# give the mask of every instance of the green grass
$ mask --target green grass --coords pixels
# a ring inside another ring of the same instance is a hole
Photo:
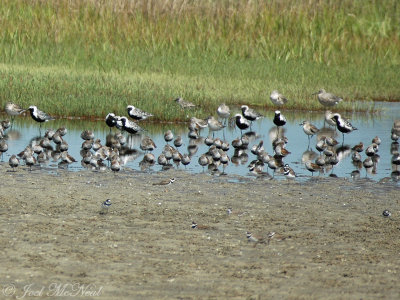
[[[138,0],[100,1],[94,0],[44,1],[3,0],[0,9],[0,105],[11,100],[25,106],[35,104],[41,109],[58,116],[103,117],[110,111],[125,115],[126,105],[132,104],[155,114],[157,120],[172,121],[187,119],[188,115],[203,117],[215,113],[216,107],[223,102],[232,105],[249,104],[273,109],[268,94],[275,88],[291,99],[286,109],[318,110],[323,108],[311,94],[321,88],[339,95],[346,99],[336,109],[349,111],[370,109],[372,105],[369,101],[364,105],[355,104],[354,100],[400,100],[400,77],[398,73],[400,62],[400,7],[396,0],[380,1],[246,1],[237,0],[213,1],[150,1]],[[179,109],[172,100],[179,96],[200,105],[195,112],[185,112]]]

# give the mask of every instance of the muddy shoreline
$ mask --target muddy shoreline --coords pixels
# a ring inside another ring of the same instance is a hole
[[[378,183],[364,179],[354,182],[341,178],[311,178],[305,182],[257,179],[225,176],[217,177],[206,174],[192,174],[174,170],[149,174],[127,169],[117,174],[86,171],[74,172],[59,170],[50,173],[37,170],[30,172],[23,168],[11,173],[7,163],[0,164],[1,181],[0,208],[1,217],[2,293],[10,299],[21,298],[27,290],[48,296],[55,284],[74,284],[74,288],[85,288],[87,298],[150,299],[264,299],[276,298],[299,299],[394,299],[400,295],[399,277],[400,269],[400,231],[399,186],[389,180]],[[266,237],[270,231],[282,236],[283,240],[272,238],[269,243],[252,243],[247,240],[246,231]],[[107,214],[99,215],[101,203],[109,197],[113,202]],[[173,184],[165,186],[153,184],[170,177],[177,178]],[[385,208],[393,214],[388,218],[381,216]],[[79,294],[67,293],[66,298],[83,296]],[[194,220],[198,225],[198,230],[190,227]],[[231,206],[232,214],[226,212]]]

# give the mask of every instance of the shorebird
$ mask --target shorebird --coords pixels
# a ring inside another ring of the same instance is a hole
[[[78,162],[66,151],[63,151],[61,154],[62,163],[63,162],[69,164],[74,162]]]
[[[148,118],[153,116],[153,114],[146,112],[132,105],[128,105],[127,108],[128,115],[133,119],[137,121],[144,120]]]
[[[241,130],[241,136],[243,135],[242,132],[242,130],[245,130],[249,128],[250,126],[250,122],[240,114],[236,114],[235,117],[235,123],[237,127]]]
[[[300,124],[298,125],[303,126],[303,130],[307,136],[308,138],[308,148],[310,144],[310,141],[313,135],[317,134],[319,131],[319,130],[316,126],[312,124],[308,121],[304,121]]]
[[[5,153],[8,149],[8,145],[4,139],[1,139],[0,142],[0,147],[1,157],[1,161],[3,161],[3,157],[4,151]]]
[[[16,155],[12,155],[9,160],[9,164],[10,166],[13,170],[14,172],[16,167],[17,168],[19,165],[19,160]]]
[[[155,185],[169,185],[173,183],[174,181],[175,183],[175,178],[169,178],[167,179],[161,180],[160,182],[154,183],[152,184]]]
[[[93,131],[87,130],[83,130],[81,133],[80,137],[84,140],[92,140],[94,139],[94,135]]]
[[[328,93],[323,89],[322,89],[317,92],[313,93],[313,95],[317,95],[317,97],[319,101],[323,106],[327,107],[331,107],[336,105],[343,100],[343,99],[333,94],[329,93]]]
[[[111,200],[109,199],[105,200],[101,205],[100,215],[101,214],[107,214],[109,210],[109,209],[111,206]]]
[[[368,156],[372,157],[373,156],[378,152],[379,148],[379,147],[376,143],[372,143],[372,144],[368,146],[365,150],[365,154]]]
[[[115,173],[120,171],[121,169],[121,165],[119,160],[118,157],[114,157],[116,158],[112,159],[111,163],[111,167],[110,167],[113,172]]]
[[[280,106],[281,106],[287,103],[288,101],[288,99],[277,91],[278,90],[275,90],[271,92],[270,97],[271,102],[275,105]]]
[[[167,130],[164,134],[164,140],[168,143],[173,140],[174,137],[172,132],[171,130]]]
[[[195,124],[198,129],[200,130],[208,127],[208,121],[207,119],[205,120],[194,117],[193,116],[190,120],[191,124]]]
[[[6,113],[11,117],[11,122],[13,123],[15,116],[19,115],[25,111],[25,109],[23,109],[18,105],[14,103],[10,102],[9,102],[7,103],[6,103],[4,108]]]
[[[178,103],[182,109],[188,109],[196,107],[196,105],[190,102],[186,101],[181,97],[178,98],[174,100],[174,101]]]
[[[248,121],[252,122],[261,118],[264,116],[254,110],[250,108],[246,105],[243,105],[241,106],[242,114]]]
[[[30,106],[29,109],[31,116],[35,121],[40,123],[40,127],[43,122],[48,122],[46,121],[54,120],[54,118],[44,112],[39,110],[36,106]]]
[[[277,127],[278,133],[278,137],[279,135],[279,127],[284,126],[286,123],[286,119],[284,115],[278,110],[276,110],[275,113],[274,117],[273,122]]]
[[[307,161],[305,164],[305,165],[307,169],[308,170],[312,173],[312,177],[314,172],[322,170],[320,166],[316,164],[311,162],[312,161]]]
[[[254,247],[258,244],[266,244],[267,242],[267,238],[265,237],[253,235],[251,232],[246,232],[246,236],[249,243],[250,242],[254,243]]]
[[[393,154],[391,159],[391,163],[397,167],[395,167],[396,169],[397,172],[397,169],[400,164],[400,154],[398,153],[394,153],[396,154]]]
[[[176,148],[178,148],[182,146],[183,142],[183,140],[181,136],[179,134],[174,140],[174,142],[173,143]]]
[[[146,136],[141,140],[140,147],[140,149],[146,152],[148,151],[152,151],[156,148],[157,148],[156,144],[154,142],[150,137]]]
[[[360,143],[352,147],[352,150],[358,152],[362,152],[364,149],[364,145],[361,141]]]
[[[209,116],[207,119],[209,130],[213,132],[213,138],[214,136],[214,131],[218,131],[221,130],[226,126],[224,125],[213,117],[214,116]]]
[[[134,122],[127,119],[127,118],[123,116],[120,119],[122,123],[122,130],[126,131],[131,134],[136,134],[141,131],[143,131],[143,129],[138,125]]]
[[[381,143],[381,139],[377,136],[376,136],[372,139],[372,143],[374,143],[378,145],[382,144]]]
[[[331,112],[333,111],[327,110],[325,112],[324,127],[326,122],[330,126],[331,126],[335,127],[336,130],[336,124],[332,119],[334,115],[335,114]]]
[[[342,144],[344,143],[344,133],[349,133],[355,130],[358,130],[347,120],[346,120],[343,118],[338,114],[334,114],[334,117],[332,118],[335,122],[338,130],[341,132],[342,132],[343,137]]]
[[[183,161],[181,161],[184,166],[186,167],[186,165],[189,165],[191,161],[191,159],[189,155],[185,153],[184,155],[183,153],[182,160]]]
[[[110,133],[113,126],[114,127],[115,127],[117,123],[117,121],[119,118],[120,117],[116,117],[114,113],[110,113],[106,115],[105,121],[107,125],[110,129]]]
[[[388,210],[384,210],[382,214],[384,217],[390,217],[391,216],[391,212]]]
[[[229,118],[230,114],[230,109],[227,105],[223,103],[217,109],[217,113],[220,118],[225,120],[225,123],[228,118]]]
[[[285,164],[283,170],[284,168],[284,174],[287,178],[292,179],[298,176],[296,174],[294,171],[288,164]]]

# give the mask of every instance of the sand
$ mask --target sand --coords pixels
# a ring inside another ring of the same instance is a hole
[[[388,179],[378,183],[364,179],[353,182],[347,179],[311,177],[303,181],[272,180],[188,173],[174,170],[150,173],[126,170],[116,174],[106,172],[54,170],[50,172],[36,169],[30,173],[24,166],[12,173],[7,163],[0,164],[1,183],[0,206],[1,219],[0,236],[2,289],[0,298],[13,299],[63,296],[67,299],[81,298],[102,299],[394,299],[400,298],[400,231],[399,186]],[[106,214],[99,214],[101,203],[108,198],[112,199],[112,205]],[[261,236],[265,243],[249,242],[246,236],[247,231]],[[172,185],[162,186],[152,184],[173,176],[177,179]],[[388,218],[381,216],[386,208],[393,214]],[[193,220],[198,224],[197,230],[191,227]],[[272,232],[276,234],[271,240],[266,237]],[[232,214],[226,212],[231,206]]]

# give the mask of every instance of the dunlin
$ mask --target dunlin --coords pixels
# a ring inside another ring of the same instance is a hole
[[[156,148],[157,148],[156,144],[154,142],[150,137],[146,136],[141,140],[140,147],[140,149],[146,152],[148,151],[152,151]]]
[[[19,160],[16,155],[12,155],[9,160],[9,164],[10,166],[13,170],[14,172],[16,167],[17,168],[19,165]]]
[[[174,136],[171,130],[167,130],[164,134],[164,140],[168,143],[173,140]]]

